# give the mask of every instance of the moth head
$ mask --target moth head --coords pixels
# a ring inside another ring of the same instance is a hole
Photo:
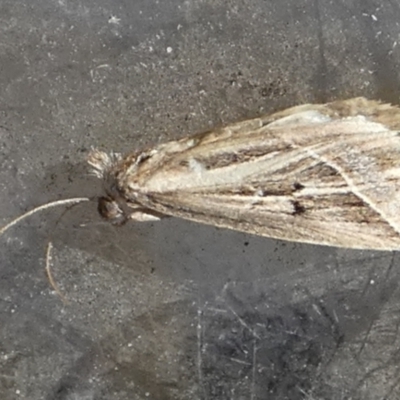
[[[111,197],[107,196],[101,196],[98,200],[98,211],[102,218],[116,225],[121,225],[125,223],[128,219],[128,217],[120,205],[118,201],[117,201]]]
[[[122,158],[120,154],[114,153],[108,154],[99,150],[93,148],[88,155],[87,161],[92,168],[91,173],[95,176],[101,179],[106,179],[112,172],[115,166]]]
[[[114,153],[110,154],[105,153],[96,149],[92,149],[88,156],[87,160],[92,168],[92,174],[102,180],[105,195],[98,198],[98,212],[104,219],[116,225],[120,225],[126,222],[129,218],[130,213],[123,194],[120,188],[119,188],[117,176],[118,165],[122,158],[119,154]]]

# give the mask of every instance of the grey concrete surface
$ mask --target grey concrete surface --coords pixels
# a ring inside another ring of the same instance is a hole
[[[20,224],[0,239],[0,400],[27,399],[62,400],[223,399],[392,400],[400,398],[400,260],[397,254],[344,250],[281,242],[171,219],[158,223],[132,224],[116,228],[101,222],[94,203],[85,203],[67,212],[57,224],[63,209],[45,211]],[[203,0],[124,1],[108,0],[41,0],[29,1],[0,0],[0,224],[34,206],[60,198],[100,194],[99,183],[87,175],[84,157],[91,145],[107,151],[127,151],[307,101],[322,101],[363,95],[399,104],[400,6],[396,1],[348,0],[239,1]],[[50,237],[54,244],[52,269],[56,282],[67,300],[65,305],[53,291],[44,272],[45,247]]]

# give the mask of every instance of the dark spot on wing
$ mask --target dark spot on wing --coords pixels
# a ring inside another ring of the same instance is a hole
[[[268,143],[256,147],[252,146],[251,141],[243,145],[242,143],[242,148],[235,151],[226,151],[222,150],[217,153],[198,158],[198,160],[207,170],[211,170],[248,162],[254,161],[271,153],[275,152],[288,151],[292,148],[290,144],[282,143],[280,147],[272,146]]]
[[[292,215],[297,216],[295,215],[300,215],[306,212],[306,209],[299,201],[295,200],[297,201],[292,201],[292,204],[294,209]]]
[[[299,191],[305,188],[305,186],[298,182],[295,182],[293,185],[293,187],[295,191]]]

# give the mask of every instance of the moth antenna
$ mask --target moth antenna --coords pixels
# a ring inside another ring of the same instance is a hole
[[[67,304],[68,302],[66,298],[61,292],[58,287],[58,286],[55,281],[51,271],[51,261],[52,257],[51,256],[51,252],[53,248],[52,242],[50,241],[49,240],[47,247],[46,254],[46,258],[45,269],[49,282],[51,286],[55,292],[61,299],[64,304]]]
[[[47,245],[45,261],[45,269],[49,282],[51,286],[55,292],[60,298],[64,304],[67,304],[68,302],[65,296],[61,292],[52,274],[51,269],[51,261],[52,259],[51,254],[53,246],[51,239],[49,239]],[[54,226],[53,231],[55,231],[57,227],[61,220],[68,211],[80,203],[73,203],[66,207],[66,208],[58,218]]]
[[[93,199],[85,197],[79,198],[73,198],[54,201],[37,207],[21,215],[10,222],[4,226],[0,230],[0,237],[10,228],[26,218],[40,211],[50,208],[62,205],[67,205],[71,204],[72,205],[87,201],[91,201]]]

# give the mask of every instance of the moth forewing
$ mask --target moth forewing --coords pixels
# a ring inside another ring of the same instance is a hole
[[[400,138],[397,131],[400,126],[400,112],[399,108],[360,98],[319,105],[303,105],[263,117],[245,121],[212,131],[163,144],[142,152],[111,160],[100,152],[90,154],[89,161],[104,180],[106,193],[104,200],[114,205],[126,216],[136,220],[146,220],[166,214],[212,225],[279,239],[361,249],[395,250],[400,248]]]

